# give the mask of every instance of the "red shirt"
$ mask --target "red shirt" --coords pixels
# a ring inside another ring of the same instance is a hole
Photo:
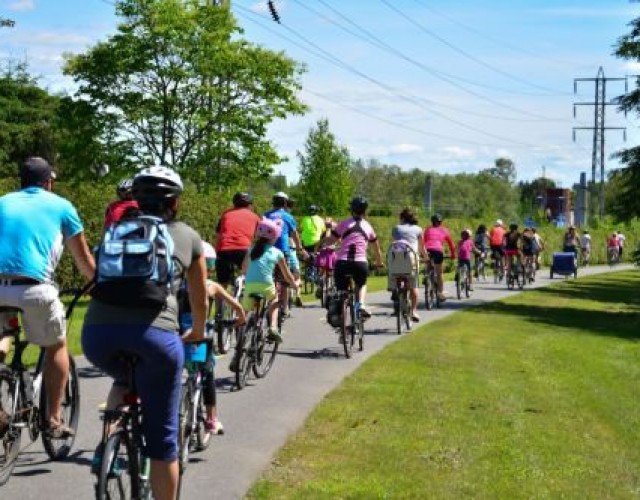
[[[260,217],[251,210],[247,208],[232,208],[225,211],[222,215],[217,228],[217,242],[216,249],[218,252],[228,250],[247,250],[251,245]]]
[[[134,200],[119,200],[111,203],[108,206],[105,214],[104,227],[108,227],[112,224],[119,221],[123,216],[125,211],[129,208],[138,208],[138,203]]]

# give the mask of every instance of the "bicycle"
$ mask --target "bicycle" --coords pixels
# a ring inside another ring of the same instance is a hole
[[[475,255],[474,260],[475,260],[474,264],[475,270],[475,277],[478,279],[482,278],[483,282],[487,280],[486,275],[486,254],[484,251],[479,255]]]
[[[535,282],[536,268],[533,256],[524,256],[524,276],[525,282],[531,283]]]
[[[203,341],[185,343],[185,363],[186,379],[183,384],[179,410],[179,465],[181,474],[185,472],[189,459],[189,454],[193,451],[202,451],[208,448],[210,441],[210,437],[205,428],[207,417],[203,394],[205,377],[210,376],[211,368],[210,366],[214,339],[209,338]]]
[[[460,301],[463,295],[467,298],[469,298],[471,294],[471,284],[469,272],[466,265],[460,265],[459,263],[455,276],[455,280],[457,297]]]
[[[249,294],[254,301],[254,309],[248,314],[246,326],[240,332],[235,353],[235,384],[238,390],[245,388],[251,370],[258,379],[266,376],[272,367],[278,350],[279,342],[267,339],[268,312],[269,308],[265,296],[261,294]],[[281,332],[283,314],[280,306],[278,313],[277,329]],[[277,292],[279,287],[276,281]]]
[[[608,265],[612,267],[619,263],[619,252],[618,248],[614,247],[609,247],[607,251],[607,259]]]
[[[501,256],[498,252],[494,250],[492,254],[492,267],[494,279],[494,283],[500,283],[504,278],[504,268],[502,264],[502,260]]]
[[[358,289],[354,286],[352,275],[344,275],[347,282],[347,289],[342,292],[341,305],[340,342],[343,346],[346,358],[350,358],[357,339],[359,351],[363,351],[364,347],[364,322],[360,308],[360,304],[357,300]]]
[[[98,476],[95,488],[97,500],[130,499],[151,500],[151,488],[149,479],[150,465],[150,459],[143,454],[145,443],[142,427],[142,411],[135,381],[135,367],[138,359],[136,355],[123,353],[121,358],[127,366],[128,391],[123,398],[123,402],[116,410],[104,410],[102,438],[94,459],[94,467],[98,468]]]
[[[13,338],[14,350],[10,365],[0,365],[0,487],[8,481],[16,464],[21,448],[22,430],[27,429],[31,442],[36,441],[40,434],[45,451],[51,460],[61,460],[67,457],[75,440],[75,432],[77,430],[80,412],[79,381],[74,358],[69,354],[69,376],[65,389],[62,402],[62,420],[74,433],[70,436],[58,439],[50,435],[49,430],[48,397],[43,385],[43,378],[45,363],[45,349],[41,348],[34,370],[30,373],[22,358],[29,342],[20,339],[21,327],[19,319],[21,309],[10,307],[0,307],[0,313],[5,313],[7,328],[0,332],[0,338],[9,337]],[[82,293],[78,293],[67,308],[66,318],[69,319],[77,301]]]
[[[238,332],[235,326],[237,318],[234,309],[225,302],[221,300],[216,308],[214,319],[210,319],[213,311],[213,301],[210,305],[209,318],[207,321],[207,327],[214,325],[217,340],[216,344],[217,352],[221,354],[225,354],[232,348],[234,337],[237,342]],[[240,276],[236,278],[232,277],[234,282],[232,295],[236,300],[241,301],[244,285],[244,276]]]
[[[431,310],[434,308],[440,308],[441,302],[437,292],[437,281],[435,267],[429,258],[426,263],[425,268],[423,272],[424,276],[423,282],[425,291],[425,305],[427,310]]]
[[[327,306],[328,297],[335,292],[335,283],[333,274],[333,270],[325,270],[324,277],[320,277],[318,286],[320,291],[320,306],[326,308]]]
[[[396,325],[398,335],[402,334],[404,329],[405,333],[411,330],[411,305],[409,299],[409,277],[405,275],[396,275],[394,277],[396,285],[393,294],[395,299],[394,302],[394,311],[396,318]]]
[[[507,288],[511,290],[515,289],[516,285],[519,289],[523,289],[525,282],[525,278],[524,271],[515,256],[512,255],[508,257],[511,260],[509,272],[507,274]]]
[[[305,265],[303,273],[303,290],[304,294],[313,294],[317,283],[318,283],[318,270],[315,264],[316,260],[316,253],[310,251],[308,259],[305,261]]]

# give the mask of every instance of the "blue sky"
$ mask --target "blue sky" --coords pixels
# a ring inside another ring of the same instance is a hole
[[[373,158],[408,169],[415,168],[445,172],[474,172],[491,165],[496,156],[508,156],[515,161],[520,180],[540,176],[545,165],[546,175],[567,186],[576,180],[580,171],[590,172],[592,134],[580,131],[574,144],[571,127],[593,125],[592,108],[578,109],[578,117],[573,119],[573,102],[593,100],[593,84],[581,84],[578,97],[573,95],[573,78],[595,76],[600,65],[610,78],[640,73],[640,66],[615,59],[611,54],[617,38],[628,31],[627,23],[640,14],[640,5],[620,0],[457,0],[289,0],[277,2],[283,25],[272,23],[263,0],[232,0],[233,8],[250,41],[283,52],[307,65],[301,98],[312,107],[307,115],[276,123],[270,128],[270,138],[291,161],[276,168],[293,180],[297,175],[296,151],[301,150],[308,131],[319,118],[328,118],[331,130],[356,158]],[[0,57],[28,58],[32,71],[42,76],[41,83],[54,90],[74,89],[60,73],[63,52],[78,52],[113,32],[117,23],[110,0],[0,0],[0,16],[15,18],[16,28],[0,30]],[[635,116],[625,119],[608,109],[607,125],[628,127],[628,146],[637,144],[639,137]],[[624,146],[621,133],[608,132],[606,150],[610,153]],[[624,92],[623,84],[611,83],[609,98]]]

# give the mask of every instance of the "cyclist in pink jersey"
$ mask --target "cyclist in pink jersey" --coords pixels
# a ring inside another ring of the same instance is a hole
[[[458,241],[457,245],[458,267],[459,268],[463,266],[467,268],[467,272],[469,277],[470,291],[473,291],[473,273],[471,273],[471,259],[473,255],[480,255],[481,251],[475,246],[474,242],[471,238],[471,229],[466,229],[461,232],[461,240]]]
[[[365,309],[366,288],[369,266],[368,268],[367,250],[369,246],[373,247],[377,267],[383,267],[380,246],[375,232],[371,226],[364,218],[369,204],[365,198],[358,196],[351,201],[351,207],[352,217],[341,222],[332,232],[332,240],[341,239],[340,248],[337,252],[337,261],[334,274],[337,291],[346,291],[348,282],[347,276],[351,275],[358,291],[357,299],[360,304],[361,315],[365,318],[370,317],[370,313]]]
[[[432,225],[425,229],[423,236],[424,245],[430,260],[433,262],[436,272],[438,292],[438,297],[443,302],[446,298],[443,291],[443,268],[442,264],[444,259],[444,243],[446,242],[449,249],[449,254],[452,259],[455,259],[455,248],[448,229],[442,226],[443,217],[439,214],[434,214],[431,218]]]

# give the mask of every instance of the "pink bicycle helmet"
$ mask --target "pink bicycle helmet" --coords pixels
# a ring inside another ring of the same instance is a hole
[[[256,236],[259,238],[264,238],[273,241],[280,237],[281,233],[282,220],[271,220],[264,217],[259,223],[256,230]]]

